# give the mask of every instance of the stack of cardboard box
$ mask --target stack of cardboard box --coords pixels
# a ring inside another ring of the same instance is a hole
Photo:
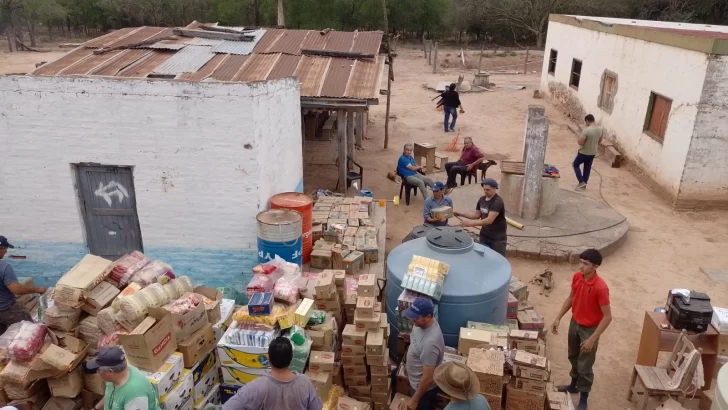
[[[467,360],[467,366],[477,375],[480,385],[480,391],[492,409],[502,409],[502,400],[505,358],[503,352],[499,350],[489,350],[477,348],[470,348]]]
[[[513,371],[513,377],[508,385],[507,390],[506,410],[540,410],[544,408],[546,392],[546,386],[550,376],[550,369],[548,360],[545,357],[519,350],[516,350],[513,359],[514,364]]]

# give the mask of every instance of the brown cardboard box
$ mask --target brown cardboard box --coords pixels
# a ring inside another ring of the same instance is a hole
[[[389,410],[390,408],[390,402],[389,402],[385,404],[383,403],[379,403],[375,402],[374,405],[373,410]]]
[[[360,386],[348,386],[349,388],[349,394],[353,396],[357,396],[370,397],[371,395],[371,385],[367,384],[368,385]]]
[[[392,410],[406,410],[407,408],[407,404],[411,397],[400,393],[396,393],[391,403],[390,408]]]
[[[520,329],[519,324],[517,319],[507,319],[507,324],[510,330],[518,330]]]
[[[486,348],[495,348],[499,347],[503,348],[507,348],[507,338],[500,336],[495,332],[486,331],[475,329],[461,328],[458,343],[458,352],[462,355],[467,355],[471,348],[481,347]]]
[[[215,345],[215,338],[213,329],[211,324],[207,323],[201,328],[185,339],[178,343],[178,351],[183,354],[185,368],[190,368],[192,367],[212,351]]]
[[[57,378],[51,378],[47,379],[48,385],[52,396],[56,397],[73,398],[77,397],[80,393],[84,384],[83,376],[81,366],[78,366],[67,374]]]
[[[332,270],[325,270],[319,273],[315,286],[316,298],[319,299],[330,299],[336,294],[334,274]]]
[[[347,366],[357,365],[359,366],[367,364],[365,361],[365,356],[363,355],[359,355],[361,356],[342,356],[341,359],[342,364],[346,367]],[[310,365],[309,363],[309,367],[310,369]]]
[[[382,392],[372,390],[372,400],[376,406],[376,404],[390,405],[389,401],[391,396],[391,392],[389,391],[380,391]]]
[[[214,326],[216,324],[222,319],[221,308],[221,303],[224,297],[224,295],[218,290],[202,286],[198,286],[193,289],[193,292],[201,295],[207,298],[204,304],[208,322]]]
[[[120,345],[124,348],[129,363],[141,369],[154,372],[163,364],[171,353],[176,350],[177,346],[173,331],[172,317],[170,313],[163,309],[149,311],[149,316],[136,328],[129,334],[119,334]],[[151,326],[149,321],[150,317],[152,321]]]
[[[356,309],[360,317],[365,318],[370,318],[374,316],[374,307],[376,300],[374,297],[358,297],[357,300]]]
[[[43,410],[76,410],[80,409],[83,404],[81,398],[72,399],[68,398],[56,397],[51,397],[46,403],[42,409]]]
[[[519,301],[518,306],[518,311],[531,310],[535,309],[534,308],[534,306],[530,301],[526,300],[521,300],[523,301]]]
[[[567,393],[562,393],[555,391],[554,392],[552,387],[551,389],[547,389],[547,399],[548,405],[547,410],[569,410],[570,399],[570,395]],[[548,386],[553,387],[552,384]]]
[[[531,309],[531,310],[518,311],[518,321],[521,329],[528,330],[536,330],[544,328],[544,323],[543,319],[535,310]]]
[[[56,377],[64,375],[71,369],[77,368],[87,354],[88,348],[86,342],[69,335],[58,336],[58,345],[50,345],[37,357],[44,363],[53,369],[44,369],[41,378],[50,377]]]
[[[359,329],[353,324],[347,324],[344,328],[342,335],[343,343],[350,345],[360,345],[364,346],[366,342],[367,333],[365,330]]]
[[[39,391],[34,394],[28,398],[18,400],[14,400],[7,404],[7,406],[11,406],[16,408],[19,410],[41,410],[45,404],[50,398],[50,394],[47,388],[44,387]]]
[[[169,311],[172,317],[173,329],[176,341],[179,342],[187,338],[208,323],[207,315],[205,310],[204,303],[200,303],[193,309],[181,315],[177,314],[171,313],[172,302],[160,308],[168,311]],[[191,294],[189,293],[182,296],[185,297]],[[151,311],[159,308],[150,308]]]
[[[110,305],[114,298],[118,296],[121,291],[110,283],[104,281],[100,283],[94,288],[90,292],[82,309],[92,315],[96,316],[100,310]]]
[[[390,391],[391,385],[391,375],[371,375],[371,382],[372,386],[377,386],[372,388],[375,390],[383,390]]]
[[[101,395],[88,391],[84,389],[81,393],[82,402],[85,409],[89,409],[93,408],[94,404],[98,402],[99,400],[103,399],[103,395]]]
[[[377,331],[371,331],[367,332],[366,345],[366,355],[382,355],[384,348],[385,344],[385,340],[383,331],[379,330]]]
[[[518,350],[514,359],[514,368],[513,370],[514,376],[534,380],[541,380],[546,381],[549,377],[550,369],[548,361],[545,357],[539,356],[534,354]]]
[[[541,381],[517,377],[513,377],[510,382],[509,386],[515,389],[522,390],[538,394],[546,392],[546,388],[547,382],[542,380]]]
[[[378,366],[374,365],[376,366],[370,366],[370,369],[372,376],[390,376],[391,374],[391,370],[389,365],[382,366]]]
[[[324,390],[328,389],[332,383],[332,376],[331,372],[315,372],[307,371],[305,374],[316,388]]]
[[[84,389],[97,394],[101,395],[105,394],[105,381],[101,378],[99,374],[95,372],[96,373],[84,374]]]
[[[344,262],[343,264],[344,259],[351,251],[347,249],[339,248],[332,249],[332,256],[331,254],[332,262],[332,266],[334,270],[339,270],[344,271]]]
[[[467,328],[480,330],[494,332],[501,336],[508,336],[510,332],[509,326],[503,325],[496,325],[487,323],[468,321],[466,325]]]
[[[317,293],[317,297],[314,301],[315,309],[322,310],[332,312],[337,312],[341,310],[341,305],[338,294],[339,293],[333,292],[331,298],[327,299],[319,299]]]
[[[311,252],[310,259],[310,267],[318,269],[332,269],[332,251],[330,250],[316,249]]]
[[[59,305],[55,305],[48,308],[45,312],[44,322],[48,327],[65,331],[69,331],[75,327],[79,321],[82,309],[63,307]]]
[[[389,349],[385,348],[382,355],[376,356],[368,355],[366,358],[367,365],[372,366],[384,366],[388,365],[389,353]]]
[[[334,370],[335,354],[331,352],[313,351],[310,353],[309,364],[309,370],[312,372],[331,372]]]
[[[538,354],[539,350],[539,340],[537,331],[519,330],[513,330],[510,334],[511,344],[512,348],[519,350],[524,350],[530,353]]]
[[[465,356],[461,356],[457,354],[445,352],[443,358],[443,363],[452,362],[457,362],[462,364],[466,364],[468,358]]]
[[[371,317],[361,317],[358,310],[355,311],[354,322],[358,330],[359,329],[369,331],[376,331],[380,328],[381,320],[381,313],[376,313]]]
[[[488,350],[473,348],[470,349],[467,361],[467,365],[476,375],[480,383],[480,391],[485,394],[498,395],[502,393],[505,358],[503,352],[496,350]]]
[[[377,293],[376,286],[376,279],[375,275],[371,274],[364,274],[359,277],[357,291],[358,296],[372,297],[376,297]]]
[[[342,260],[343,268],[347,274],[355,274],[362,270],[364,265],[364,254],[359,251],[352,251]]]
[[[54,303],[68,307],[80,308],[85,304],[85,300],[90,292],[109,275],[113,265],[111,261],[100,257],[88,254],[58,281],[54,290]]]
[[[402,394],[410,394],[410,389],[411,389],[409,381],[406,372],[406,368],[404,362],[398,367],[397,372],[396,388],[396,392]]]
[[[369,406],[364,403],[347,396],[341,396],[338,400],[336,410],[369,410]]]
[[[507,390],[506,401],[506,410],[543,410],[545,405],[545,394],[534,394],[521,390],[513,389],[509,386]]]
[[[365,386],[369,384],[368,376],[364,375],[352,376],[348,376],[344,375],[344,380],[347,386]]]
[[[350,345],[344,344],[341,348],[342,356],[354,356],[366,354],[365,353],[366,350],[364,346],[360,345]]]
[[[520,301],[528,300],[529,291],[527,285],[517,279],[512,278],[509,287],[509,291],[514,297]]]
[[[365,376],[368,374],[367,367],[366,365],[345,365],[343,366],[344,376]]]

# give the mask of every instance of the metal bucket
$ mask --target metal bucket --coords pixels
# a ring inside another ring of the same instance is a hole
[[[259,263],[267,262],[275,258],[276,255],[289,262],[302,265],[302,217],[299,212],[287,209],[274,209],[261,212],[257,215],[257,243]]]

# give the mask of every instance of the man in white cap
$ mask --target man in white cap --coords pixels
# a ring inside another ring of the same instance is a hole
[[[480,385],[476,374],[468,366],[455,362],[444,363],[437,367],[434,374],[434,380],[438,387],[445,393],[450,396],[451,401],[443,410],[491,410],[490,405],[480,393]]]

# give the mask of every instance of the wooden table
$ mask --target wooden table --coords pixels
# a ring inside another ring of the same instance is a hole
[[[681,331],[670,326],[665,313],[646,311],[644,319],[636,364],[647,366],[656,366],[659,352],[672,352]],[[698,334],[693,332],[687,332],[688,338],[696,348],[702,348],[702,360],[704,372],[705,385],[702,390],[710,390],[714,376],[719,343],[719,333],[711,325],[706,332]],[[662,326],[667,324],[667,328]]]
[[[435,163],[436,147],[434,144],[426,143],[414,143],[413,157],[417,165],[422,165],[422,158],[424,158],[426,162],[426,174],[428,175],[432,174]]]

